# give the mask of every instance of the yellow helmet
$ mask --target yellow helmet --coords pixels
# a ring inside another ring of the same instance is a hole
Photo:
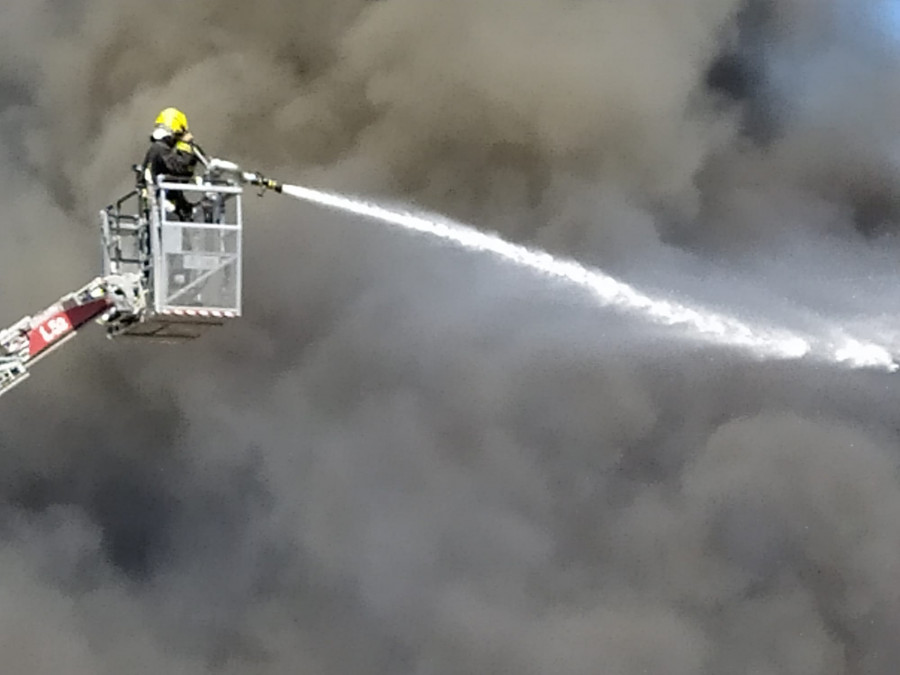
[[[161,111],[157,117],[155,123],[157,129],[161,129],[177,136],[181,136],[188,131],[188,122],[184,113],[176,108],[170,107]]]

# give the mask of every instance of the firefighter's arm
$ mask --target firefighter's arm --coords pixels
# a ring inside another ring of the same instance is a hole
[[[168,153],[164,158],[167,174],[176,176],[188,174],[192,172],[197,160],[191,145],[182,141],[176,143],[174,151]]]

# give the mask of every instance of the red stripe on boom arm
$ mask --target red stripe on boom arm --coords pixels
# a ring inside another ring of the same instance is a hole
[[[45,317],[28,332],[29,345],[29,356],[33,357],[44,351],[67,335],[101,314],[109,307],[108,301],[102,298],[66,309],[62,309]]]

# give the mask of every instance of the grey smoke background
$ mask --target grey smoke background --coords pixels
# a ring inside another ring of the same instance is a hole
[[[707,673],[895,673],[900,625],[900,488],[897,477],[900,396],[894,377],[793,364],[752,362],[739,354],[692,348],[486,260],[277,198],[248,203],[247,318],[199,343],[173,349],[83,338],[52,358],[0,408],[0,655],[3,673],[262,673]],[[831,315],[894,333],[889,319],[896,308],[898,71],[895,46],[873,16],[879,2],[670,0],[565,3],[547,0],[171,2],[8,0],[0,10],[0,194],[4,212],[0,310],[10,323],[96,274],[95,211],[129,186],[128,165],[140,158],[152,118],[165,104],[181,105],[205,148],[288,180],[406,201],[608,268],[634,282],[790,321],[792,306],[823,322]]]

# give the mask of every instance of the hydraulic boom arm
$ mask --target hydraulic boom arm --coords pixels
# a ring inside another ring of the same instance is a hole
[[[29,368],[36,362],[73,337],[78,330],[92,320],[111,325],[126,323],[136,317],[140,309],[139,283],[136,278],[124,276],[99,277],[79,290],[66,295],[37,315],[24,317],[12,326],[0,331],[0,396],[29,377]]]

